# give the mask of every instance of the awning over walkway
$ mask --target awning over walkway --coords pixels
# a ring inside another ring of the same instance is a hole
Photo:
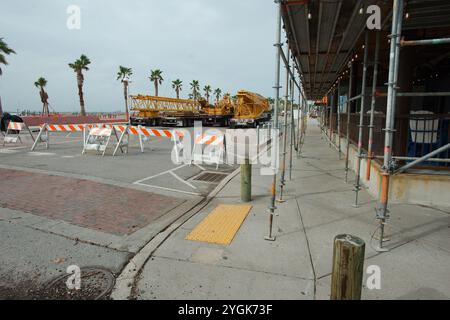
[[[383,29],[390,30],[392,7],[392,1],[378,0],[292,0],[283,2],[282,17],[292,52],[294,53],[296,61],[302,75],[302,80],[307,99],[316,100],[323,98],[344,68],[359,44],[366,25],[369,15],[365,12],[369,5],[378,5],[381,10],[381,20]],[[403,30],[407,30],[438,27],[450,26],[450,4],[448,0],[411,0],[405,2],[405,14],[408,13],[408,17],[404,22]]]

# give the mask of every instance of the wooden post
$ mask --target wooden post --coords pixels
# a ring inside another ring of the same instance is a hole
[[[251,200],[251,190],[252,170],[250,162],[248,158],[247,157],[244,164],[241,164],[241,201],[244,202],[250,202]]]
[[[360,238],[350,235],[338,235],[334,241],[333,264],[331,284],[331,300],[360,300],[362,287],[364,259],[365,255],[365,242]]]

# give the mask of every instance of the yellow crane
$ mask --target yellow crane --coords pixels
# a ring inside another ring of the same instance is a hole
[[[222,126],[228,126],[230,121],[234,114],[234,104],[229,96],[225,96],[225,97],[218,101],[215,105],[211,105],[206,102],[206,100],[199,100],[202,105],[202,111],[204,115],[203,125],[210,126],[218,124]]]
[[[244,90],[240,90],[237,94],[237,99],[235,107],[235,112],[234,116],[230,121],[232,127],[256,127],[260,123],[265,121],[270,120],[269,105],[269,100],[258,94]]]
[[[134,96],[130,96],[132,103],[131,111],[137,112],[136,116],[130,118],[131,124],[134,125],[147,125],[151,126],[166,125],[177,125],[188,126],[196,120],[201,118],[201,105],[199,101],[163,97],[136,95]]]

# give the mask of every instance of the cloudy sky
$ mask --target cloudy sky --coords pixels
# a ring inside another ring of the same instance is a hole
[[[273,0],[131,0],[127,1],[111,0],[3,0],[0,22],[0,36],[18,53],[8,58],[10,65],[3,68],[4,74],[0,79],[0,92],[4,110],[14,111],[18,108],[37,110],[41,109],[39,94],[33,84],[41,75],[48,80],[47,90],[50,97],[51,108],[57,111],[79,111],[75,73],[66,65],[85,53],[93,62],[85,76],[85,97],[87,111],[117,111],[123,108],[123,97],[121,84],[116,79],[118,66],[122,65],[133,68],[134,73],[131,86],[131,93],[153,94],[153,86],[148,79],[151,69],[161,68],[165,80],[160,90],[160,95],[173,96],[171,81],[179,78],[184,81],[183,97],[187,96],[191,79],[199,80],[202,87],[206,84],[234,94],[240,89],[252,90],[266,96],[272,96],[274,77],[274,46],[276,15],[276,8]],[[67,8],[71,5],[78,5],[81,10],[81,30],[71,30],[67,29]]]

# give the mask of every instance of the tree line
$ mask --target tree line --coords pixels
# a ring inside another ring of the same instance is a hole
[[[84,73],[89,70],[90,60],[86,55],[82,54],[78,59],[68,65],[76,74],[78,92],[80,107],[80,115],[85,116],[86,112],[83,88],[84,84]],[[130,80],[133,74],[132,68],[120,66],[117,75],[117,80],[123,84],[123,89],[125,104],[125,111],[128,118],[128,91]],[[34,84],[39,90],[39,94],[42,105],[42,112],[45,116],[49,114],[49,96],[45,89],[48,82],[44,77],[39,77]],[[156,69],[150,72],[149,80],[153,83],[155,97],[159,94],[158,90],[164,81],[163,76],[163,71]],[[216,104],[222,96],[222,91],[220,88],[214,89],[209,85],[203,86],[204,98],[209,104],[211,97],[215,97]],[[5,57],[11,54],[17,54],[14,50],[10,48],[4,40],[0,37],[0,65],[9,65]],[[200,83],[197,79],[189,83],[191,91],[188,96],[190,100],[198,100],[202,98],[200,87]],[[177,79],[172,82],[172,87],[175,93],[177,99],[180,99],[180,94],[183,88],[183,80]],[[1,99],[0,102],[0,116],[3,112],[2,111]],[[228,92],[223,96],[231,96]],[[0,77],[2,74],[2,70],[0,67]]]

